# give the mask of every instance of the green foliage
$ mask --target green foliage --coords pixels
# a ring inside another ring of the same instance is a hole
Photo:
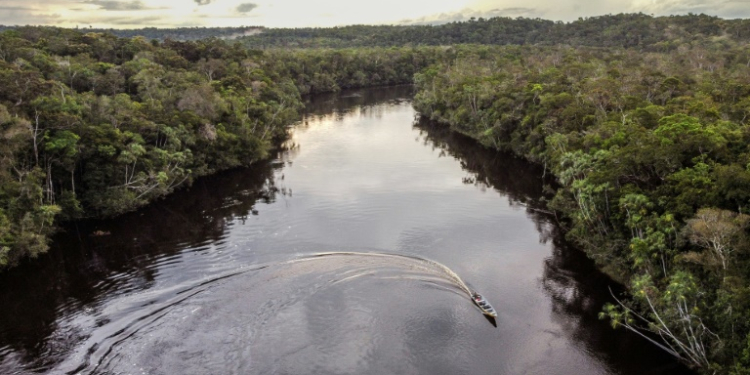
[[[142,39],[120,39],[108,34],[78,32],[51,28],[22,28],[0,34],[0,84],[11,89],[0,92],[0,137],[5,142],[0,151],[0,267],[11,265],[28,256],[34,257],[45,251],[56,220],[115,215],[144,205],[203,175],[229,168],[250,164],[267,155],[273,140],[286,134],[286,127],[296,119],[302,98],[289,78],[270,79],[268,71],[242,68],[251,64],[248,51],[217,41],[153,45]]]
[[[205,174],[250,164],[267,155],[297,117],[302,95],[366,86],[416,83],[415,107],[420,113],[493,148],[507,150],[544,165],[557,176],[560,186],[549,207],[564,214],[569,239],[580,245],[606,271],[630,287],[631,298],[605,307],[601,317],[635,332],[652,331],[664,340],[655,343],[704,371],[749,373],[750,243],[746,235],[750,205],[750,61],[747,22],[700,15],[653,17],[641,14],[622,14],[582,19],[568,24],[535,19],[491,18],[433,26],[356,26],[328,29],[266,29],[233,45],[214,38],[192,41],[197,34],[231,38],[254,28],[117,31],[122,34],[147,36],[124,39],[94,29],[87,33],[55,28],[22,27],[0,33],[0,219],[0,268],[46,251],[57,220],[114,215],[146,205]],[[317,47],[300,51],[286,47]]]
[[[329,49],[315,49],[297,50],[273,49],[265,51],[266,61],[260,66],[271,77],[291,77],[300,94],[312,94],[324,92],[334,92],[342,89],[412,83],[416,73],[433,63],[447,56],[443,48],[387,48]]]
[[[456,59],[438,62],[414,77],[418,89],[414,104],[421,114],[477,139],[487,146],[510,151],[543,164],[556,175],[560,186],[549,206],[566,217],[567,237],[585,250],[605,271],[629,287],[630,298],[604,307],[601,317],[640,334],[649,331],[661,339],[653,342],[691,365],[710,373],[748,373],[747,340],[750,328],[746,318],[750,310],[750,242],[747,237],[750,178],[746,99],[750,97],[750,90],[745,89],[750,68],[739,45],[719,47],[711,43],[681,44],[679,48],[665,47],[661,52],[636,52],[632,50],[526,46],[484,47],[456,47]],[[708,50],[713,51],[709,62],[705,58]],[[699,18],[708,25],[715,21]]]
[[[257,33],[239,39],[252,48],[332,48],[453,45],[458,44],[511,45],[556,45],[560,44],[578,46],[635,48],[661,52],[674,50],[684,43],[706,38],[723,38],[746,42],[750,36],[743,20],[727,20],[705,15],[654,17],[640,13],[609,15],[587,18],[565,23],[539,19],[499,17],[474,19],[467,21],[446,23],[441,25],[401,25],[397,26],[375,25],[358,25],[329,28],[262,29]],[[674,87],[675,81],[669,80],[665,85],[667,89]],[[142,35],[150,34],[152,38],[160,36],[145,29]],[[618,70],[612,70],[614,77]]]
[[[141,207],[202,176],[230,168],[248,165],[268,156],[277,140],[286,136],[287,127],[297,120],[302,104],[301,94],[335,91],[345,88],[410,83],[415,73],[447,55],[441,48],[377,48],[353,50],[251,51],[238,44],[229,44],[217,39],[181,42],[170,40],[149,43],[145,38],[122,39],[92,29],[87,33],[54,28],[26,27],[0,33],[0,84],[7,89],[0,90],[0,136],[7,144],[0,152],[0,267],[16,264],[20,259],[45,252],[56,220],[111,216]]]

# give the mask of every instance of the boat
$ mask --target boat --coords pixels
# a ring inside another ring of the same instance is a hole
[[[493,318],[497,318],[497,313],[495,309],[491,305],[483,296],[475,292],[472,292],[471,297],[473,302],[479,307],[483,314],[489,317]]]

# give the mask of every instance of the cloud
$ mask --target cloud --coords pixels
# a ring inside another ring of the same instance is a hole
[[[128,1],[110,0],[87,0],[82,3],[98,6],[100,10],[111,11],[132,11],[150,9],[146,6],[139,0]]]
[[[237,6],[236,11],[239,13],[248,13],[258,7],[258,5],[253,3],[244,3]]]
[[[160,21],[161,17],[154,16],[150,17],[135,17],[96,17],[77,20],[78,23],[83,24],[103,25],[124,26],[143,27],[152,25],[156,22]]]
[[[17,25],[21,24],[54,25],[73,27],[79,22],[86,24],[97,21],[106,22],[108,16],[142,17],[142,23],[137,20],[112,19],[113,23],[96,25],[103,27],[141,24],[145,26],[242,26],[250,19],[269,27],[331,26],[357,23],[368,24],[437,24],[468,20],[472,18],[521,17],[568,21],[607,14],[642,12],[659,16],[674,14],[701,13],[727,18],[750,18],[750,0],[510,0],[431,0],[430,6],[401,0],[382,0],[378,2],[363,2],[335,0],[226,0],[88,0],[0,0],[0,24]]]
[[[538,13],[538,10],[534,8],[522,7],[508,7],[510,8],[497,9],[493,11],[500,14],[506,16],[524,16]]]
[[[60,14],[53,12],[46,12],[37,9],[20,6],[12,6],[0,6],[0,24],[5,25],[46,25],[59,23],[61,16]]]
[[[13,6],[0,6],[0,11],[6,12],[15,11],[21,11],[30,12],[36,10],[32,8]]]

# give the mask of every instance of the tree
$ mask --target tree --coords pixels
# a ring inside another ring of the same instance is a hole
[[[663,289],[658,288],[650,276],[646,275],[636,278],[631,286],[635,301],[645,308],[646,314],[639,314],[635,307],[618,300],[619,306],[607,304],[599,318],[610,318],[614,328],[621,326],[643,337],[673,355],[697,367],[708,369],[711,365],[710,356],[711,350],[721,345],[721,339],[707,327],[700,316],[703,305],[700,298],[703,293],[692,275],[683,271],[678,271],[672,275]],[[659,336],[664,344],[657,342],[645,335],[642,331],[649,331]]]
[[[722,268],[726,271],[730,265],[737,250],[745,229],[750,221],[750,216],[729,211],[712,208],[704,208],[699,210],[694,218],[687,220],[684,232],[685,235],[691,243],[704,249],[709,251],[717,262],[721,264]]]

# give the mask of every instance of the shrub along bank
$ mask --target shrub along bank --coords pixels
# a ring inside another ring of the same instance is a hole
[[[708,373],[750,374],[750,244],[747,233],[750,208],[750,51],[745,46],[697,43],[662,53],[642,53],[634,50],[560,47],[477,47],[461,51],[459,59],[431,66],[416,76],[417,93],[414,106],[424,115],[472,137],[489,147],[510,151],[542,164],[556,176],[561,186],[548,206],[566,215],[569,238],[583,248],[604,270],[628,285],[633,298],[605,308],[602,315],[611,319],[613,324],[637,331],[652,331],[666,350]]]

